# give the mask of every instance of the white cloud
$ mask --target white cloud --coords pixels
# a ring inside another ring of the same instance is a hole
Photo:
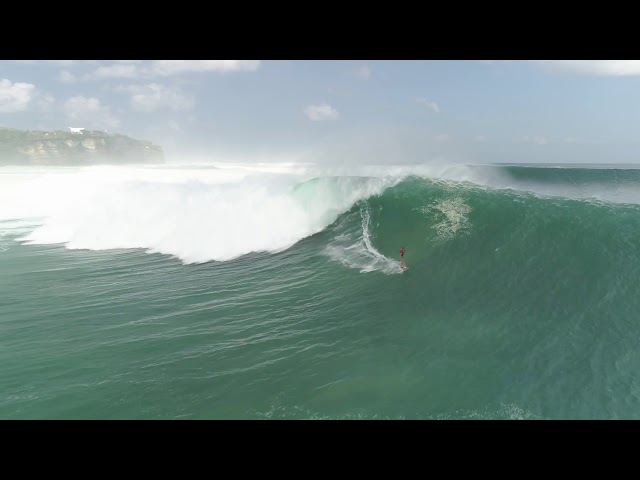
[[[77,63],[77,61],[71,60],[48,60],[47,62],[54,65],[66,66],[70,66],[76,63]]]
[[[483,143],[488,141],[487,137],[483,135],[477,135],[474,139],[475,142]]]
[[[120,87],[118,90],[131,93],[131,104],[134,109],[144,112],[152,112],[161,108],[167,108],[175,111],[182,110],[188,110],[194,107],[195,101],[193,97],[185,94],[177,87],[169,87],[156,83],[152,83],[147,85],[132,85],[124,87]]]
[[[45,63],[48,64],[62,66],[69,66],[78,62],[73,60],[15,60],[15,62],[20,63],[26,65],[33,65]]]
[[[0,113],[13,113],[28,110],[31,101],[36,91],[35,85],[27,83],[19,82],[13,83],[7,79],[0,79]]]
[[[97,67],[92,76],[97,79],[110,78],[135,78],[139,76],[140,72],[135,64],[125,63],[120,63],[112,65]]]
[[[67,100],[64,105],[64,111],[69,121],[79,124],[74,126],[84,126],[86,122],[92,125],[106,126],[112,128],[117,127],[119,123],[118,119],[113,115],[109,107],[101,104],[99,99],[92,97],[76,96]]]
[[[73,83],[81,80],[83,81],[100,80],[118,78],[124,78],[131,79],[141,77],[150,76],[148,70],[138,66],[136,61],[117,61],[109,65],[98,66],[96,69],[89,73],[85,73],[80,76],[74,74],[68,70],[62,71],[58,76],[58,80],[64,83]]]
[[[71,60],[48,60],[47,62],[54,65],[65,66],[70,66],[74,64],[77,64],[77,61]]]
[[[442,133],[437,135],[436,135],[435,139],[440,142],[444,142],[449,140],[449,135],[447,134]]]
[[[606,76],[629,76],[640,75],[640,60],[537,60],[536,63],[549,71],[560,73],[583,75]]]
[[[364,79],[369,79],[371,76],[371,69],[366,65],[362,65],[356,69],[355,73],[359,78]]]
[[[54,101],[53,97],[45,93],[40,91],[32,84],[21,82],[14,83],[7,79],[0,79],[0,113],[13,113],[35,109],[42,110],[47,109]]]
[[[114,60],[107,64],[100,65],[92,73],[86,73],[80,77],[72,77],[70,72],[60,74],[59,81],[74,81],[80,79],[84,81],[117,78],[146,78],[163,77],[186,73],[217,72],[256,71],[262,62],[258,60],[162,60],[147,62],[136,60]],[[91,61],[86,63],[94,64],[98,62]]]
[[[531,62],[549,73],[592,76],[636,76],[640,75],[640,60],[528,60],[525,62]],[[502,60],[477,60],[481,64],[493,66],[500,64],[514,63],[514,61]]]
[[[328,104],[324,103],[318,105],[308,105],[304,110],[305,115],[311,120],[313,121],[334,120],[338,119],[339,115],[338,111],[334,108]]]
[[[181,129],[178,123],[174,120],[170,120],[168,123],[168,126],[171,131],[177,132],[181,131]]]
[[[526,136],[522,138],[522,142],[527,143],[532,143],[538,145],[545,145],[549,143],[549,141],[546,137],[537,135],[539,136]]]
[[[152,73],[164,76],[190,72],[222,72],[245,71],[253,71],[257,70],[261,62],[258,60],[160,60],[152,62],[151,69]]]
[[[439,113],[440,109],[436,102],[427,100],[427,99],[421,97],[416,99],[417,102],[423,105],[428,108],[432,109],[435,113]]]

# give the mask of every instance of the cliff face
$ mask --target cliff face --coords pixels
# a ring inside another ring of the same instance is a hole
[[[82,165],[148,163],[164,163],[164,154],[162,148],[147,142],[133,139],[124,135],[110,134],[99,131],[90,131],[84,130],[78,134],[64,131],[23,131],[12,129],[0,128],[0,165]]]

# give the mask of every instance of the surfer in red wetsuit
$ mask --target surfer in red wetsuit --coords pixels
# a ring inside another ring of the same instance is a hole
[[[405,250],[406,252],[406,248],[404,245],[400,251],[401,263],[401,268],[405,268],[404,258]]]

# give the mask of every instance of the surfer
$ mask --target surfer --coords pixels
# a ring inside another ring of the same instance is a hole
[[[404,258],[405,250],[406,252],[406,248],[404,245],[400,251],[401,263],[401,268],[405,268]]]

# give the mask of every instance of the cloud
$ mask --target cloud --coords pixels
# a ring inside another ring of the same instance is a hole
[[[15,60],[15,62],[25,65],[30,65],[43,64],[43,63],[60,66],[69,66],[76,63],[77,65],[78,61],[70,60]]]
[[[45,93],[38,90],[33,84],[21,82],[14,83],[7,79],[0,79],[0,113],[15,113],[34,109],[43,110],[48,108],[54,101],[53,97]]]
[[[435,139],[440,142],[444,142],[449,140],[449,135],[447,134],[442,133],[437,135],[436,135]]]
[[[545,145],[549,143],[549,141],[546,137],[537,135],[539,136],[527,136],[523,137],[521,141],[525,143],[532,143],[538,145]]]
[[[67,70],[62,70],[59,74],[57,78],[57,80],[63,83],[73,83],[77,81],[78,81],[78,79],[76,75]]]
[[[534,62],[546,70],[551,72],[581,75],[604,76],[633,76],[640,75],[640,60],[538,60]]]
[[[416,99],[417,102],[423,105],[428,108],[432,109],[435,113],[439,113],[440,109],[436,102],[430,101],[424,98],[421,97]]]
[[[183,93],[181,89],[177,87],[169,87],[156,83],[152,83],[147,85],[131,85],[117,88],[119,91],[123,91],[131,93],[131,106],[136,110],[144,112],[152,112],[162,108],[170,109],[175,111],[192,109],[195,104],[194,98]]]
[[[77,64],[78,60],[49,60],[45,61],[53,65],[66,66],[70,66],[74,64]]]
[[[188,73],[219,72],[256,71],[262,62],[258,60],[161,60],[146,62],[135,60],[115,60],[105,64],[100,65],[91,72],[80,75],[74,75],[68,70],[61,72],[57,79],[67,83],[80,80],[87,81],[120,78],[132,79],[137,78],[156,78]],[[85,64],[96,64],[96,61],[84,61]],[[72,63],[65,62],[59,64],[68,66]],[[74,66],[80,64],[76,61]]]
[[[106,126],[112,128],[117,127],[119,123],[118,119],[112,114],[110,108],[101,104],[99,99],[92,97],[76,96],[67,100],[64,105],[64,110],[67,117],[71,122],[78,123],[82,126],[86,123],[93,125]]]
[[[488,141],[487,137],[483,135],[477,135],[474,139],[475,142],[484,143]]]
[[[514,62],[514,60],[476,60],[476,62],[488,66],[495,66],[501,64],[509,64]]]
[[[246,71],[254,71],[258,69],[261,62],[258,60],[159,60],[153,62],[151,66],[151,71],[158,75],[167,76],[181,73],[196,72],[223,72]]]
[[[140,74],[137,65],[128,63],[120,63],[112,65],[97,67],[92,76],[97,79],[112,78],[137,78]]]
[[[362,79],[369,79],[371,76],[371,71],[370,69],[367,65],[363,65],[359,67],[355,70],[356,77],[357,76]]]
[[[304,110],[305,115],[312,121],[335,120],[339,118],[339,112],[335,108],[325,103],[318,105],[308,105]]]
[[[27,83],[18,82],[14,83],[7,79],[0,79],[0,113],[13,113],[27,110],[36,90],[35,85]]]

